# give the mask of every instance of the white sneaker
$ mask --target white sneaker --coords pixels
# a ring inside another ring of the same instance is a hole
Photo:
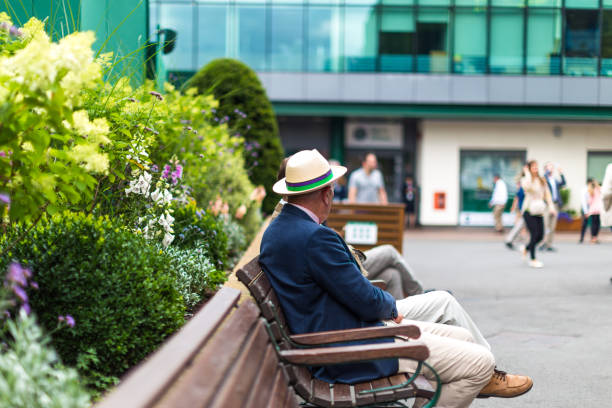
[[[528,267],[537,268],[543,268],[544,264],[540,261],[536,260],[530,260],[528,264],[530,266]]]

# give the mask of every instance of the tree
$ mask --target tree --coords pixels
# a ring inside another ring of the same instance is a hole
[[[207,93],[212,92],[219,103],[216,114],[219,121],[227,122],[229,126],[244,137],[246,142],[243,150],[250,179],[254,185],[263,185],[266,189],[267,195],[262,204],[263,211],[267,213],[272,212],[279,198],[272,192],[272,186],[276,180],[278,168],[284,156],[284,152],[279,138],[276,118],[271,104],[264,89],[255,72],[246,65],[239,61],[226,58],[220,58],[212,61],[205,66],[188,82],[187,87],[196,87],[199,93]]]

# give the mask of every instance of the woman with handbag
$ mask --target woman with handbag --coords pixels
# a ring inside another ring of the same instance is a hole
[[[543,263],[535,258],[537,244],[544,238],[544,223],[543,216],[548,212],[554,216],[557,215],[546,180],[539,175],[538,164],[536,160],[530,160],[524,168],[524,173],[520,183],[524,191],[525,195],[522,208],[523,217],[530,234],[530,241],[522,254],[525,258],[528,250],[530,255],[529,266],[535,268],[543,268]]]

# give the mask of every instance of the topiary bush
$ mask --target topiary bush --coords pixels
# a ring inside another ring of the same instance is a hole
[[[284,152],[278,134],[278,127],[272,106],[255,72],[242,62],[226,58],[213,60],[194,75],[186,86],[198,88],[199,93],[207,93],[212,92],[219,103],[216,113],[218,120],[228,122],[229,126],[243,136],[247,142],[243,151],[249,173],[250,179],[255,185],[263,185],[268,193],[267,197],[263,200],[262,210],[267,213],[272,212],[278,200],[277,196],[273,194],[271,188],[276,179],[278,167],[284,156]]]
[[[39,290],[28,289],[32,309],[45,329],[52,330],[57,326],[59,315],[71,314],[77,323],[72,330],[60,330],[53,334],[53,344],[64,363],[77,368],[90,388],[100,391],[115,383],[118,377],[158,347],[166,337],[176,331],[184,322],[185,307],[176,286],[176,276],[169,257],[144,239],[108,218],[65,212],[50,219],[44,219],[29,232],[18,226],[1,238],[5,249],[2,261],[5,266],[13,259],[32,269]],[[22,237],[12,249],[6,248],[6,243],[16,236]]]

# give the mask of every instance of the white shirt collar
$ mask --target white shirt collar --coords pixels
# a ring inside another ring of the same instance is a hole
[[[320,224],[320,220],[319,219],[312,211],[307,208],[296,204],[291,203],[287,203],[298,208],[305,212],[312,220],[318,224]]]

